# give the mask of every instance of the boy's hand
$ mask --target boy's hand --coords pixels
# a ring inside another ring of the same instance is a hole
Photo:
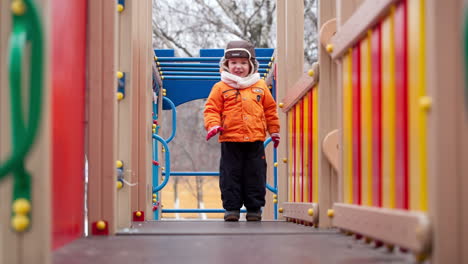
[[[272,133],[271,136],[271,138],[274,144],[274,148],[277,148],[280,142],[280,137],[279,133]]]
[[[219,126],[215,126],[211,128],[208,132],[206,136],[206,139],[207,141],[212,137],[218,133],[222,132],[223,131],[225,130],[221,127]]]

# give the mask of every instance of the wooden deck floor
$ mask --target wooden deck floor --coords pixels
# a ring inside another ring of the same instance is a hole
[[[362,240],[358,241],[351,237],[341,234],[335,229],[322,230],[285,222],[274,221],[229,223],[220,221],[161,221],[155,222],[135,223],[133,227],[122,231],[116,236],[82,238],[54,252],[54,264],[110,263],[114,264],[129,263],[133,264],[156,263],[166,264],[191,263],[209,264],[252,263],[335,264],[402,263],[414,263],[412,256],[398,251],[389,254],[385,248],[373,249],[372,245],[365,244]]]

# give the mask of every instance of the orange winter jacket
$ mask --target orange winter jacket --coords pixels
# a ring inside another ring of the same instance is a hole
[[[204,122],[206,130],[218,125],[225,129],[219,136],[219,142],[245,142],[264,141],[266,137],[266,132],[273,133],[279,133],[279,121],[275,102],[264,80],[260,80],[251,86],[243,89],[236,89],[229,86],[225,83],[221,81],[214,85],[208,98],[205,106],[204,115]]]

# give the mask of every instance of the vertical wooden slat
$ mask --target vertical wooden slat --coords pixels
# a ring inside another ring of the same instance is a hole
[[[381,50],[381,27],[379,23],[373,31],[371,43],[372,57],[372,72],[371,76],[372,80],[372,140],[373,138],[372,147],[372,190],[372,206],[382,206],[382,81],[382,66],[381,61],[382,57]]]
[[[294,192],[293,194],[294,186],[294,163],[293,158],[294,154],[293,148],[294,136],[293,132],[294,130],[293,126],[294,120],[294,110],[292,109],[287,113],[288,125],[288,161],[289,165],[288,166],[288,202],[293,202],[294,200]]]
[[[395,190],[396,194],[395,201],[396,208],[404,209],[408,209],[408,136],[407,87],[407,34],[406,30],[407,26],[406,21],[406,1],[402,1],[397,7],[395,11],[395,98],[396,102],[395,109],[395,129],[396,127],[395,136],[396,141],[395,152]]]
[[[361,65],[360,50],[360,46],[358,45],[353,48],[352,57],[352,143],[352,147],[353,155],[352,153],[353,173],[353,202],[356,204],[361,204],[361,191],[362,185],[361,170],[361,111],[360,107],[361,103],[361,86],[360,69]]]
[[[312,94],[313,118],[314,122],[313,127],[313,145],[312,143],[313,151],[313,176],[314,174],[313,181],[314,181],[313,186],[314,186],[313,193],[313,202],[318,203],[319,203],[319,184],[318,163],[319,157],[318,152],[320,145],[319,147],[318,140],[318,132],[319,128],[318,126],[319,122],[318,117],[318,90],[316,85],[312,90]]]
[[[136,27],[133,23],[133,16],[136,16],[134,7],[138,3],[131,1],[126,2],[124,11],[117,14],[118,25],[117,36],[117,70],[126,73],[125,88],[125,98],[117,103],[117,113],[116,134],[117,132],[116,156],[117,160],[121,160],[124,165],[124,179],[128,182],[133,182],[132,175],[133,168],[136,166],[131,158],[131,149],[133,145],[133,133],[135,133],[134,128],[128,124],[132,120],[134,93],[135,88],[134,83],[135,78],[130,78],[135,74],[132,71],[132,65],[135,60],[135,55],[132,48],[134,44],[128,34]],[[118,229],[130,227],[131,221],[130,193],[131,187],[125,184],[123,188],[117,191],[117,214],[118,218],[117,227]]]
[[[308,112],[310,128],[308,132],[308,137],[310,140],[308,145],[309,161],[309,183],[308,187],[309,191],[309,196],[308,198],[310,202],[313,202],[314,189],[314,179],[315,175],[313,169],[313,162],[314,156],[313,147],[313,133],[314,125],[313,104],[313,93],[314,92],[310,91],[307,96],[308,96],[309,106],[308,104],[307,112]]]
[[[392,9],[390,16],[385,19],[382,24],[382,138],[383,142],[382,149],[382,168],[383,174],[382,178],[383,190],[383,206],[387,208],[394,208],[395,204],[395,120],[395,99],[394,48],[394,24],[393,20],[394,9]]]
[[[300,135],[299,142],[300,161],[299,165],[300,169],[299,171],[300,179],[300,186],[299,184],[300,192],[300,197],[299,201],[304,202],[304,188],[306,187],[304,177],[305,172],[304,157],[304,137],[305,133],[304,126],[305,119],[304,118],[304,102],[305,98],[306,97],[302,98],[299,104],[299,111],[300,115],[299,120],[300,118],[301,122],[299,126]]]
[[[362,204],[368,206],[372,205],[372,143],[373,139],[372,130],[372,94],[371,73],[372,69],[371,58],[371,40],[372,32],[369,30],[367,37],[361,41],[360,47],[361,51],[361,69],[360,73],[361,83],[361,133],[362,133],[361,148],[362,190]]]
[[[353,177],[352,146],[352,133],[353,135],[352,126],[352,55],[351,50],[343,58],[343,104],[343,174],[344,182],[343,180],[344,202],[347,203],[353,203]]]
[[[300,159],[301,155],[300,150],[300,121],[301,123],[300,116],[300,103],[299,103],[294,106],[294,113],[295,117],[293,127],[294,125],[294,163],[295,167],[294,178],[294,201],[296,202],[300,202],[300,187],[301,183],[300,172]]]
[[[409,156],[410,160],[409,169],[410,180],[409,184],[410,200],[409,208],[413,210],[427,211],[427,128],[427,120],[426,113],[420,109],[420,101],[426,94],[426,54],[425,47],[426,43],[425,38],[425,0],[408,0],[408,54],[410,54],[408,60],[409,96],[408,100],[409,108]]]
[[[310,95],[309,97],[310,91],[303,97],[303,107],[302,111],[303,115],[303,137],[304,139],[303,144],[303,148],[302,152],[303,154],[303,187],[302,185],[303,193],[303,202],[311,202],[309,196],[311,192],[310,185],[310,167],[312,164],[310,158],[311,156],[309,150],[311,142],[310,133],[311,129],[309,107],[310,109]]]

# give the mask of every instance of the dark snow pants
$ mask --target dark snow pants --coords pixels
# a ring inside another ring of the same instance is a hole
[[[221,142],[220,182],[221,196],[223,204],[223,208],[227,210],[238,210],[244,205],[250,211],[258,210],[265,205],[266,183],[266,165],[264,145],[260,140],[255,142]]]

